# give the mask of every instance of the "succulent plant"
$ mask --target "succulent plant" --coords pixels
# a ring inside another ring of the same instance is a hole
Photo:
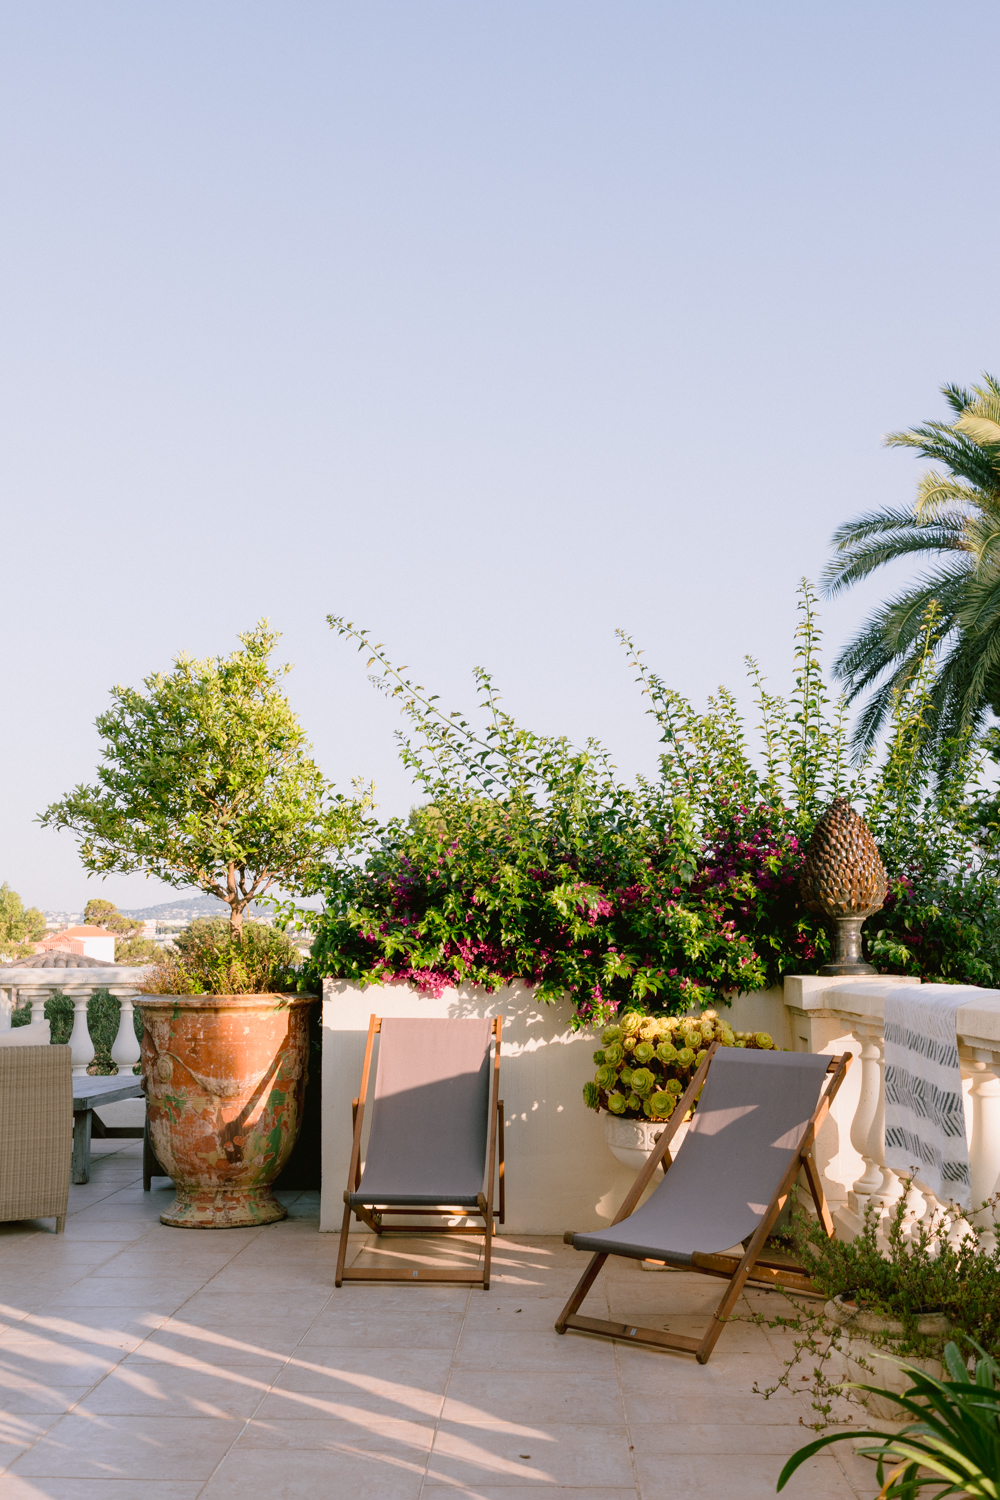
[[[738,1032],[714,1011],[682,1017],[644,1017],[628,1012],[619,1025],[610,1026],[602,1033],[603,1046],[593,1053],[597,1071],[592,1081],[584,1086],[584,1102],[591,1108],[634,1118],[668,1118],[697,1068],[705,1059],[708,1046],[715,1040],[722,1045],[773,1051],[774,1041],[767,1032]]]
[[[646,1097],[653,1089],[656,1081],[652,1072],[645,1068],[637,1068],[631,1072],[630,1085],[633,1091],[641,1097]]]

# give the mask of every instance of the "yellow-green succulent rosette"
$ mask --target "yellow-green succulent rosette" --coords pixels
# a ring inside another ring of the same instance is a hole
[[[584,1101],[588,1108],[605,1111],[620,1118],[668,1120],[711,1044],[762,1050],[777,1050],[769,1033],[737,1031],[712,1008],[698,1014],[679,1017],[649,1017],[630,1011],[602,1031],[601,1047],[592,1054],[597,1073],[583,1085]]]

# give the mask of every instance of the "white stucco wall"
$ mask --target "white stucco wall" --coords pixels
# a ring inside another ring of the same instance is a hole
[[[582,1084],[594,1074],[593,1051],[600,1044],[593,1031],[570,1031],[571,1004],[538,1005],[531,990],[515,984],[490,995],[476,988],[450,990],[435,1000],[402,983],[361,988],[328,979],[323,986],[323,1172],[321,1231],[340,1231],[352,1140],[351,1101],[359,1089],[369,1015],[455,1017],[504,1015],[500,1095],[504,1099],[507,1201],[506,1229],[511,1233],[562,1234],[566,1229],[590,1230],[610,1223],[635,1176],[612,1157],[605,1142],[603,1117],[583,1107]],[[769,1031],[779,1048],[798,1048],[781,986],[761,993],[737,996],[729,1009],[718,1007],[736,1029]],[[825,1126],[824,1162],[837,1154],[835,1126]]]
[[[567,1229],[590,1230],[610,1223],[635,1176],[612,1157],[605,1143],[602,1118],[582,1104],[582,1085],[594,1072],[592,1054],[598,1043],[592,1032],[570,1032],[570,1004],[538,1005],[531,990],[511,985],[490,996],[477,989],[450,990],[438,1000],[423,996],[407,985],[372,986],[365,990],[336,981],[325,981],[323,1008],[323,1175],[321,1231],[340,1231],[352,1140],[351,1101],[358,1091],[370,1014],[393,1016],[471,1017],[503,1015],[500,1092],[504,1102],[506,1166],[506,1230],[513,1233],[560,1234]]]

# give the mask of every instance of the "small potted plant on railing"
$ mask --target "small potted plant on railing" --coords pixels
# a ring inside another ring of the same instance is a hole
[[[711,1043],[717,1039],[722,1045],[772,1050],[775,1046],[769,1034],[736,1031],[711,1008],[699,1014],[680,1017],[651,1017],[633,1012],[622,1015],[619,1021],[603,1030],[601,1048],[593,1053],[598,1072],[583,1087],[584,1102],[588,1107],[604,1113],[606,1139],[614,1156],[625,1165],[639,1170],[645,1162],[664,1123],[670,1118]]]

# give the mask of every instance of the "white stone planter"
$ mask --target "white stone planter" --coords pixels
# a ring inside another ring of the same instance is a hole
[[[879,1386],[901,1395],[912,1383],[911,1376],[896,1363],[893,1348],[874,1344],[866,1335],[903,1336],[903,1326],[900,1321],[846,1304],[838,1297],[825,1304],[824,1313],[830,1320],[851,1335],[830,1356],[824,1367],[827,1380]],[[870,1415],[883,1421],[897,1424],[908,1419],[898,1406],[887,1399],[857,1391],[858,1397]],[[946,1336],[951,1330],[947,1319],[940,1313],[922,1315],[917,1321],[918,1333],[929,1336]],[[907,1362],[937,1378],[942,1377],[942,1366],[939,1360],[908,1357]]]
[[[612,1153],[619,1162],[637,1173],[644,1166],[656,1143],[656,1138],[665,1128],[664,1121],[635,1120],[618,1117],[603,1111],[605,1138]],[[671,1145],[671,1154],[675,1156],[688,1127],[688,1122],[683,1122],[675,1133]]]

